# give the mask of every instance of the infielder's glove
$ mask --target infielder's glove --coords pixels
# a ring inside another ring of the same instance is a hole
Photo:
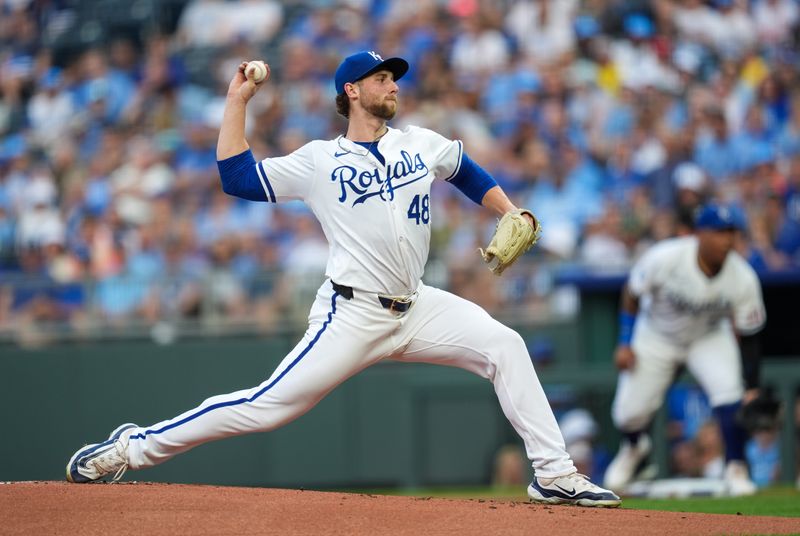
[[[519,209],[506,213],[499,221],[489,245],[485,251],[481,248],[480,252],[485,262],[487,262],[491,271],[498,276],[519,257],[533,246],[537,241],[541,233],[541,228],[538,221],[531,211],[524,209]],[[525,213],[533,219],[533,227],[525,217]]]
[[[737,417],[738,423],[751,434],[761,431],[775,430],[778,427],[781,407],[780,401],[775,396],[773,392],[769,389],[761,389],[757,397],[740,407]]]

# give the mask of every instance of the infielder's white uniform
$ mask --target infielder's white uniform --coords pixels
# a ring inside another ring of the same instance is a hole
[[[765,323],[766,315],[757,275],[747,262],[733,250],[728,254],[721,270],[716,276],[709,278],[698,266],[698,242],[695,236],[664,240],[646,252],[632,269],[628,282],[629,291],[640,299],[640,307],[633,333],[632,348],[636,356],[635,368],[620,372],[612,414],[616,426],[625,432],[644,429],[661,406],[665,392],[674,379],[676,369],[684,363],[709,397],[713,407],[739,402],[744,392],[739,349],[733,327],[741,334],[750,335],[760,330]]]
[[[328,141],[312,141],[288,156],[264,159],[256,166],[268,201],[302,199],[318,217],[331,248],[326,280],[317,293],[305,335],[267,380],[253,388],[210,398],[195,409],[149,427],[134,429],[127,452],[131,469],[137,469],[158,464],[197,445],[228,436],[274,429],[304,414],[340,383],[364,368],[383,359],[441,364],[465,369],[492,381],[505,415],[522,438],[538,477],[550,478],[575,472],[562,438],[523,341],[518,334],[491,318],[482,308],[453,294],[422,284],[421,278],[428,254],[430,237],[430,190],[434,178],[449,180],[458,172],[463,149],[460,141],[451,141],[428,129],[409,127],[402,131],[390,128],[377,144],[387,163],[383,165],[368,149],[343,137]],[[414,300],[411,308],[404,313],[387,309],[379,303],[379,295]],[[332,281],[353,289],[352,300],[333,288]]]

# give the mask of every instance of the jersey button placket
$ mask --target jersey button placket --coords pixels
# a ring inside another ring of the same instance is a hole
[[[398,241],[398,248],[405,270],[410,274],[410,269],[408,265],[406,247],[407,249],[407,240],[404,234],[400,234],[405,231],[406,220],[404,211],[397,212],[397,203],[393,197],[388,201],[389,211],[389,218],[392,223],[393,230]],[[385,173],[385,177],[389,178],[389,165],[384,166]]]

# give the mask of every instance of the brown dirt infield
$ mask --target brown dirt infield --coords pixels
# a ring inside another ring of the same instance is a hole
[[[433,499],[293,490],[170,484],[127,483],[78,485],[59,482],[14,482],[0,484],[0,535],[70,534],[79,535],[232,535],[254,534],[307,535],[329,534],[344,535],[487,535],[546,534],[550,536],[583,534],[606,535],[634,534],[640,535],[781,534],[800,533],[800,519],[791,518],[584,508],[564,506],[544,506],[514,501]]]

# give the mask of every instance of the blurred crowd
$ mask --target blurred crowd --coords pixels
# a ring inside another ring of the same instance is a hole
[[[44,325],[79,332],[137,325],[161,327],[197,319],[209,326],[243,323],[273,330],[279,318],[305,319],[305,299],[321,282],[328,247],[312,215],[301,205],[272,205],[237,200],[221,193],[215,158],[215,143],[228,83],[240,60],[262,58],[272,65],[272,79],[249,105],[248,139],[257,158],[286,154],[315,138],[332,138],[344,132],[347,123],[335,114],[332,73],[345,55],[364,49],[408,59],[412,68],[400,83],[400,111],[391,126],[422,125],[464,142],[467,153],[493,175],[518,205],[531,208],[544,224],[541,244],[501,280],[491,277],[476,252],[490,237],[496,220],[446,183],[436,184],[432,198],[432,252],[425,278],[494,310],[521,310],[534,317],[556,314],[570,300],[553,300],[559,267],[578,265],[589,272],[622,273],[651,242],[690,231],[693,209],[712,198],[738,207],[748,226],[738,249],[760,272],[800,268],[800,6],[796,0],[426,0],[414,2],[395,0],[187,0],[172,24],[145,24],[65,52],[56,46],[60,34],[80,29],[81,0],[12,0],[0,6],[0,332],[39,333]]]

